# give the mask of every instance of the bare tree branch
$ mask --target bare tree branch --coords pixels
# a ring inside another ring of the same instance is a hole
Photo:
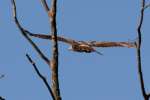
[[[37,67],[35,63],[27,53],[26,56],[30,63],[33,65],[34,69],[39,77],[40,79],[41,77],[41,79],[47,88],[50,94],[51,97],[52,95],[53,100],[55,100],[55,98],[51,88],[48,83],[46,79],[40,72]]]
[[[149,100],[150,95],[146,93],[144,82],[142,69],[141,54],[141,46],[142,38],[142,34],[141,30],[144,18],[144,12],[145,8],[144,10],[145,4],[145,0],[141,0],[141,10],[139,19],[139,23],[137,29],[138,36],[137,47],[137,60],[138,70],[139,74],[138,72],[139,76],[140,82],[143,98],[144,96],[144,100]]]
[[[31,38],[30,40],[30,38],[26,33],[22,26],[20,24],[17,18],[17,14],[16,7],[15,0],[11,0],[13,8],[13,14],[14,20],[17,26],[21,33],[28,41],[36,51],[43,60],[49,65],[49,60],[42,52],[38,47],[32,40]]]
[[[58,53],[58,49],[57,34],[57,28],[56,21],[57,5],[57,0],[51,0],[51,7],[48,13],[48,15],[50,19],[51,27],[52,43],[52,57],[50,65],[51,65],[52,75],[52,87],[53,93],[55,97],[56,100],[61,100],[61,98],[59,86],[59,80],[58,76],[59,78],[58,71],[58,55],[59,57]]]
[[[47,13],[49,10],[49,8],[47,3],[46,0],[40,0],[42,4],[46,11]]]

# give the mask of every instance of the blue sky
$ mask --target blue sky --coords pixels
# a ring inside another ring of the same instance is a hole
[[[61,43],[59,45],[60,52],[59,67],[59,73],[60,85],[61,93],[63,100],[129,100],[144,100],[141,93],[136,62],[136,54],[135,49],[131,48],[98,48],[96,49],[103,53],[103,57],[95,53],[88,54],[82,53],[76,53],[68,50],[68,45]],[[58,26],[58,33],[59,35],[79,40],[113,41],[132,41],[136,39],[137,34],[136,30],[140,8],[140,0],[71,0],[58,0],[58,14],[57,18]],[[50,100],[48,92],[41,80],[39,79],[32,66],[28,61],[25,56],[26,52],[30,54],[36,63],[38,67],[45,77],[50,81],[50,71],[48,66],[41,60],[37,54],[32,48],[30,44],[22,37],[14,22],[13,21],[11,9],[11,4],[10,0],[0,0],[0,34],[1,32],[0,41],[0,74],[5,74],[4,78],[0,80],[0,96],[4,97],[8,100]],[[16,0],[17,6],[18,17],[23,27],[35,33],[43,33],[48,34],[50,31],[50,27],[47,15],[43,8],[39,0]],[[144,74],[144,78],[146,90],[150,92],[150,81],[149,74],[150,76],[149,60],[150,58],[149,53],[150,49],[149,44],[150,31],[148,26],[150,26],[149,20],[150,12],[150,8],[145,11],[144,21],[142,29],[143,36],[142,49],[142,66]],[[34,39],[34,40],[48,57],[51,58],[51,42],[47,40]]]

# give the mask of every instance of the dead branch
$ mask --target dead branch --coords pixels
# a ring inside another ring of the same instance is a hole
[[[34,68],[34,69],[39,77],[43,82],[47,88],[50,94],[51,97],[52,95],[53,100],[55,100],[55,98],[51,88],[48,83],[46,79],[40,72],[37,67],[35,63],[27,53],[26,56],[27,58]]]
[[[28,41],[36,51],[43,60],[49,65],[49,60],[42,52],[38,47],[32,40],[31,38],[30,40],[30,38],[26,33],[24,29],[19,22],[17,16],[16,5],[15,0],[11,0],[11,1],[13,8],[13,17],[16,24],[21,33],[25,38],[25,39],[29,40]]]
[[[142,4],[141,2],[141,10],[139,18],[139,23],[137,29],[138,36],[137,47],[137,59],[138,71],[140,82],[142,94],[144,98],[144,100],[149,100],[150,95],[146,93],[144,82],[142,69],[141,54],[141,49],[142,35],[141,30],[143,22],[144,16],[144,12],[145,8],[144,10],[145,4],[145,0],[141,0]]]
[[[59,57],[58,52],[58,48],[57,33],[57,26],[56,21],[57,5],[57,0],[51,0],[51,7],[48,13],[48,14],[50,21],[51,27],[52,43],[52,56],[50,66],[51,64],[52,76],[52,87],[53,93],[55,97],[56,100],[61,100],[61,98],[59,86],[59,80],[58,76],[59,78],[58,71],[58,55]]]

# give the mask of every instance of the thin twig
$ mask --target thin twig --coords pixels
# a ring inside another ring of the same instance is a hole
[[[28,41],[36,51],[43,60],[49,65],[49,60],[42,52],[38,47],[32,40],[31,38],[30,40],[30,38],[26,33],[24,29],[19,22],[17,16],[16,5],[15,0],[11,0],[12,2],[13,10],[13,14],[14,20],[17,26],[21,33]]]
[[[136,43],[134,42],[113,42],[115,41],[111,42],[107,41],[108,42],[104,41],[100,41],[102,42],[97,41],[93,41],[89,42],[90,41],[83,41],[85,42],[91,46],[96,47],[125,47],[132,48],[136,48]],[[61,42],[66,43],[70,45],[79,44],[79,41],[68,38],[63,37],[61,36],[57,36],[57,40]],[[50,35],[38,34],[34,34],[26,30],[26,33],[30,35],[31,36],[39,38],[44,39],[52,40],[52,36]]]
[[[137,29],[138,34],[137,49],[137,58],[138,70],[139,74],[138,72],[139,76],[140,82],[143,98],[144,96],[144,100],[148,100],[149,98],[149,94],[147,94],[145,89],[143,76],[142,69],[141,54],[141,49],[142,35],[141,29],[142,27],[144,16],[144,10],[145,4],[145,0],[141,0],[142,4],[141,2],[142,6],[141,4],[141,10],[140,14],[139,23]]]
[[[49,8],[47,3],[46,0],[40,0],[42,4],[46,11],[47,13],[49,10]]]
[[[26,56],[30,63],[33,65],[34,69],[39,77],[40,77],[43,82],[47,88],[50,94],[51,97],[52,95],[53,100],[55,100],[55,98],[51,88],[48,83],[46,79],[40,72],[37,67],[35,63],[27,53]]]
[[[55,97],[56,100],[61,100],[61,98],[59,86],[59,80],[58,76],[59,78],[58,71],[58,48],[57,33],[57,28],[56,21],[57,5],[57,0],[51,0],[51,7],[48,13],[48,14],[50,21],[51,27],[52,43],[52,57],[51,62],[52,78],[52,87],[53,93]]]

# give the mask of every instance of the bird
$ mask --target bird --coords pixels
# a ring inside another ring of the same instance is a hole
[[[82,52],[89,53],[95,52],[100,55],[104,55],[102,53],[98,51],[94,48],[88,44],[83,42],[79,42],[79,44],[72,44],[68,49],[72,51],[78,52]]]

